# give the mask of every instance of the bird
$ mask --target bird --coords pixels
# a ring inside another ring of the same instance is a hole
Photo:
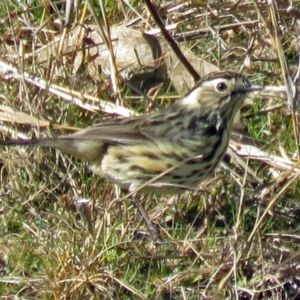
[[[233,71],[211,72],[202,78],[180,99],[166,108],[142,115],[119,119],[106,120],[72,134],[51,138],[0,141],[0,146],[33,146],[53,148],[82,160],[90,163],[95,174],[102,176],[109,181],[130,192],[149,229],[153,233],[153,227],[151,221],[137,197],[137,192],[161,194],[178,194],[198,188],[199,184],[209,177],[221,161],[227,149],[229,143],[234,117],[243,104],[248,94],[262,89],[261,87],[252,85],[246,76]]]

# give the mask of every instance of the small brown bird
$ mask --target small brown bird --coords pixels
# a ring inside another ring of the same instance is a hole
[[[262,89],[260,87],[252,86],[249,80],[244,76],[238,73],[228,71],[224,72],[211,73],[204,77],[181,99],[166,109],[140,116],[123,119],[108,120],[94,126],[84,129],[72,134],[50,139],[14,140],[1,142],[0,146],[24,145],[54,148],[82,160],[88,161],[92,164],[94,172],[123,188],[132,191],[139,189],[146,192],[173,194],[196,188],[200,183],[210,175],[220,162],[226,151],[229,142],[234,116],[241,107],[248,93]],[[135,200],[148,225],[150,221],[138,200]]]

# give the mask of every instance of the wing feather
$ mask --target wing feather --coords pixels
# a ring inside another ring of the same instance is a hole
[[[95,125],[79,131],[70,135],[61,136],[62,139],[75,139],[99,141],[108,144],[121,144],[128,145],[143,144],[147,141],[151,140],[154,141],[158,138],[162,138],[166,140],[174,140],[175,137],[180,138],[180,134],[184,134],[178,126],[178,108],[175,104],[168,108],[168,109],[140,116],[122,119],[107,120]]]
[[[73,134],[61,136],[62,139],[76,139],[87,140],[100,141],[109,144],[133,144],[144,143],[146,138],[139,128],[139,124],[141,120],[141,116],[128,119],[119,119],[104,121],[103,122],[79,131]]]

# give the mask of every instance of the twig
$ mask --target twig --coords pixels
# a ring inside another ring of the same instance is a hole
[[[0,73],[2,73],[4,79],[9,80],[10,78],[14,78],[19,80],[23,80],[31,84],[62,98],[66,101],[71,102],[82,108],[86,110],[95,112],[99,111],[103,111],[108,114],[112,114],[127,117],[134,115],[132,111],[123,107],[101,99],[96,99],[99,103],[99,105],[94,105],[86,103],[81,99],[80,100],[79,95],[84,99],[88,99],[92,97],[90,97],[69,89],[68,90],[57,85],[51,84],[40,78],[32,76],[26,72],[20,73],[17,68],[5,62],[0,60]]]
[[[196,71],[188,61],[181,51],[178,45],[173,39],[167,30],[166,30],[164,25],[161,19],[151,1],[152,0],[145,0],[146,5],[150,12],[158,27],[160,28],[161,32],[168,43],[178,58],[180,60],[187,70],[191,75],[195,81],[198,81],[200,78],[199,74]]]

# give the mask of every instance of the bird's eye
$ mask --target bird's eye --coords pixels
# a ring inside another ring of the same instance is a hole
[[[221,92],[225,92],[227,89],[227,84],[224,82],[220,82],[218,83],[217,83],[216,87],[217,91]]]

